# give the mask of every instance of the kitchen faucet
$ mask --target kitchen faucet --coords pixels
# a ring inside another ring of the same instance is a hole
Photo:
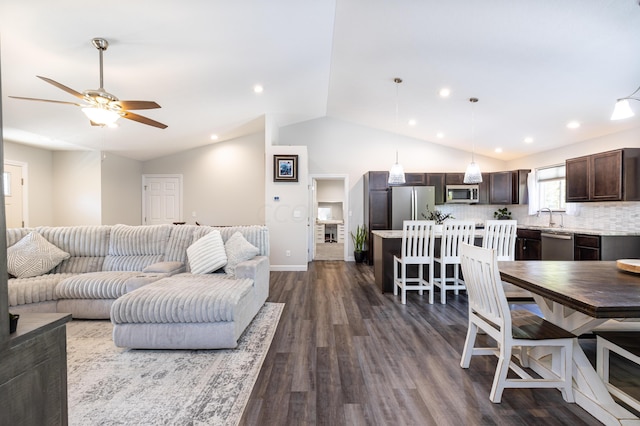
[[[553,221],[553,214],[551,209],[547,207],[543,207],[545,208],[541,208],[538,212],[538,214],[537,216],[539,217],[541,212],[546,211],[550,212],[549,213],[549,227],[553,227],[555,224]]]

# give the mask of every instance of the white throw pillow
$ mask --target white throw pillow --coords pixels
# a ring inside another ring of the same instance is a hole
[[[241,262],[251,259],[259,254],[259,249],[247,241],[244,237],[241,232],[236,232],[229,238],[225,244],[225,248],[227,256],[227,264],[224,269],[225,273],[231,276],[235,276],[235,270],[237,265]]]
[[[70,254],[65,252],[49,242],[37,232],[30,232],[18,242],[7,249],[7,269],[10,274],[18,278],[24,278],[42,275],[48,272],[64,260],[69,258]]]
[[[219,230],[214,230],[209,233],[198,240],[186,249],[191,273],[196,274],[204,274],[215,271],[226,265],[227,259],[223,240]]]

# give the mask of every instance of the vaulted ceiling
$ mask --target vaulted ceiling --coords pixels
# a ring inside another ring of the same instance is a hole
[[[1,0],[0,5],[0,64],[2,68],[2,108],[5,139],[57,149],[99,149],[141,160],[145,160],[212,143],[211,133],[223,140],[255,130],[263,114],[269,114],[279,126],[326,116],[423,140],[469,150],[472,140],[477,153],[507,160],[640,126],[640,102],[631,102],[638,116],[618,122],[609,120],[616,99],[631,94],[640,84],[640,8],[637,0],[449,0],[333,0],[191,0],[183,2],[156,0],[89,2],[82,0]],[[163,108],[135,112],[168,125],[164,130],[121,119],[117,128],[92,127],[77,106],[10,99],[9,95],[75,102],[71,95],[35,77],[45,76],[81,92],[99,87],[98,51],[90,44],[93,37],[103,37],[111,43],[104,55],[104,89],[124,100],[156,100]],[[447,99],[438,95],[441,87],[452,91]],[[582,126],[568,130],[566,124],[576,119]],[[265,88],[261,94],[253,91],[257,83]],[[393,82],[395,76],[405,80],[399,86]],[[480,98],[473,107],[468,98]]]

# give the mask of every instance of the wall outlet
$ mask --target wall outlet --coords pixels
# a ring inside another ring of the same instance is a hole
[[[289,257],[291,256],[291,252],[290,250],[286,250],[285,253],[286,256]]]

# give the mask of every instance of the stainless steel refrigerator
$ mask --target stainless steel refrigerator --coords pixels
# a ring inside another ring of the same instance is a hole
[[[428,216],[428,211],[435,209],[435,187],[431,186],[404,186],[402,187],[392,187],[391,214],[391,219],[392,229],[397,230],[402,230],[404,220],[427,220],[422,215]]]

